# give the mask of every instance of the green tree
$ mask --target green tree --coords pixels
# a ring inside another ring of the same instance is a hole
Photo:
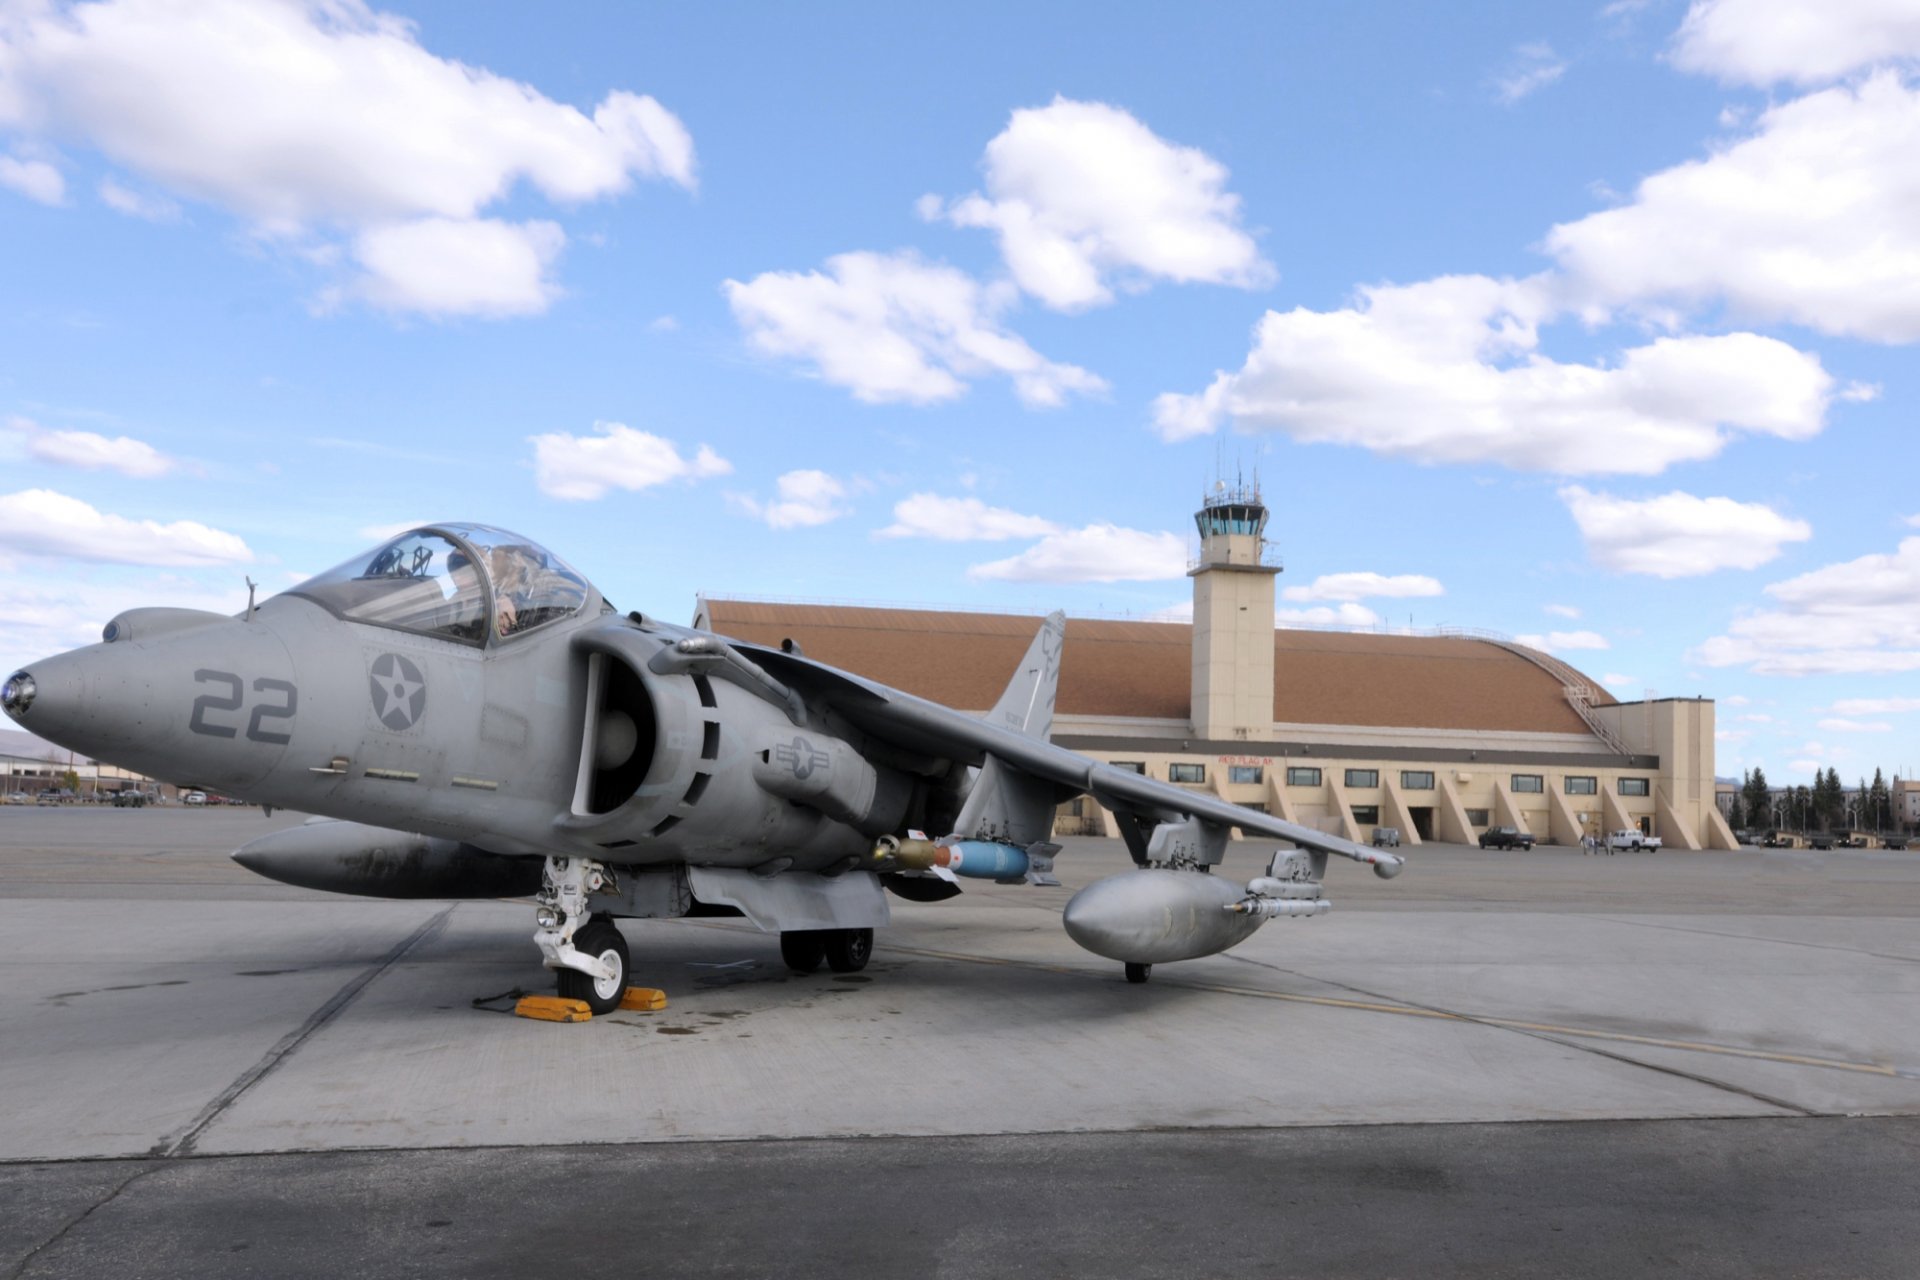
[[[1890,802],[1891,794],[1880,769],[1876,767],[1874,778],[1867,795],[1867,807],[1870,815],[1868,822],[1875,831],[1884,831],[1890,828]]]
[[[1771,823],[1770,813],[1772,802],[1772,795],[1762,768],[1757,765],[1746,774],[1741,794],[1750,820],[1755,825],[1767,825]]]
[[[1737,830],[1749,826],[1743,806],[1741,793],[1737,791],[1731,796],[1726,817],[1728,825]]]
[[[1803,784],[1792,788],[1790,805],[1791,821],[1797,824],[1797,830],[1806,831],[1811,817],[1813,805],[1811,788]]]

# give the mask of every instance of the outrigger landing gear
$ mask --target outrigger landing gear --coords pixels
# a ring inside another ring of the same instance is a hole
[[[606,1014],[619,1007],[626,988],[629,956],[624,939],[610,916],[589,917],[587,904],[590,893],[615,885],[612,872],[602,864],[590,859],[549,856],[546,863],[541,892],[537,898],[535,943],[540,947],[545,965],[557,971],[560,996],[584,1001],[594,1015]]]
[[[1131,984],[1145,984],[1149,979],[1152,968],[1152,964],[1145,964],[1128,962],[1124,965],[1126,981]]]
[[[832,971],[839,973],[854,973],[866,967],[872,953],[873,933],[871,928],[783,931],[781,935],[781,952],[783,960],[792,971],[804,974],[816,971],[824,959]]]

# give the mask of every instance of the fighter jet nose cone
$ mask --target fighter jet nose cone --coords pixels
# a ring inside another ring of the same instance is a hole
[[[33,704],[38,694],[37,682],[29,671],[21,670],[9,677],[0,688],[0,705],[10,717],[19,723]]]

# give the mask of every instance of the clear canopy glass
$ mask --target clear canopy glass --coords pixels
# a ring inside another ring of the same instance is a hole
[[[560,558],[519,535],[482,524],[445,524],[413,530],[293,588],[288,594],[312,600],[345,619],[434,635],[473,645],[485,644],[490,636],[503,641],[577,613],[591,592],[586,582]]]

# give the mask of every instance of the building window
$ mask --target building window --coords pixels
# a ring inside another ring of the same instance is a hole
[[[1543,779],[1541,775],[1516,774],[1511,776],[1511,790],[1517,793],[1543,793]]]
[[[1355,823],[1361,825],[1377,825],[1379,821],[1379,805],[1356,805],[1351,808],[1352,817]]]
[[[1143,775],[1147,772],[1144,762],[1130,761],[1113,761],[1109,763],[1113,768],[1132,772]]]
[[[1175,783],[1187,783],[1192,784],[1206,782],[1205,765],[1190,763],[1173,763],[1169,765],[1168,780]]]
[[[1350,788],[1373,788],[1379,785],[1378,769],[1346,769],[1345,774],[1345,785]]]
[[[1485,809],[1466,809],[1465,813],[1467,821],[1470,825],[1477,827],[1484,827],[1490,825],[1490,811]]]
[[[1287,768],[1286,781],[1288,786],[1316,787],[1322,784],[1322,770],[1317,767],[1303,767],[1291,766]]]
[[[1650,784],[1649,779],[1642,777],[1623,777],[1618,780],[1618,792],[1621,796],[1640,797],[1646,797],[1650,795]]]
[[[1563,780],[1565,795],[1597,795],[1597,779],[1592,776],[1565,776]]]
[[[1257,813],[1264,814],[1268,812],[1267,806],[1263,803],[1251,802],[1243,802],[1238,806]]]
[[[1435,786],[1435,774],[1431,771],[1401,771],[1401,787],[1408,790],[1433,790]]]
[[[1229,782],[1237,784],[1260,784],[1264,779],[1264,772],[1261,766],[1234,765],[1229,767]]]

